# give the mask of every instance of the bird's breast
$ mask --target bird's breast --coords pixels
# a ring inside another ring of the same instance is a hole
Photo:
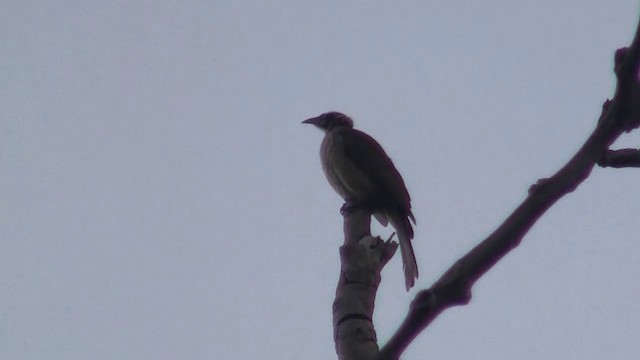
[[[360,170],[357,164],[357,159],[353,159],[349,157],[345,150],[345,145],[342,143],[343,139],[337,134],[328,133],[324,138],[321,146],[320,155],[323,170],[328,181],[335,191],[345,200],[364,200],[373,192],[373,184],[369,178]]]

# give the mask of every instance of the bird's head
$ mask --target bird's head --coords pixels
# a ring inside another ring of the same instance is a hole
[[[334,129],[341,127],[353,128],[353,122],[351,118],[339,112],[328,112],[320,115],[303,121],[302,124],[311,124],[317,127],[326,132],[330,132]]]

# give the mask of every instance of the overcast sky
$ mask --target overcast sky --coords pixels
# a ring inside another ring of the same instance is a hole
[[[318,154],[322,133],[300,121],[332,109],[352,115],[358,128],[374,136],[386,149],[407,182],[418,223],[414,245],[421,274],[414,289],[406,294],[399,255],[385,267],[374,317],[380,343],[384,343],[399,325],[416,291],[429,286],[450,264],[491,232],[525,197],[529,186],[562,166],[592,131],[604,100],[613,94],[612,57],[616,48],[630,44],[638,18],[639,1],[321,1],[3,1],[0,10],[0,359],[335,359],[330,310],[339,273],[338,247],[342,242],[341,199],[331,190],[321,171]],[[636,359],[640,351],[640,211],[639,170],[596,169],[580,188],[559,201],[536,225],[517,248],[476,284],[471,304],[446,311],[413,342],[403,359]],[[632,133],[616,146],[638,146],[640,136]],[[374,232],[385,237],[392,231],[375,225]]]

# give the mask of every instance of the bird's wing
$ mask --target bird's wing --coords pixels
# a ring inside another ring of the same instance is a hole
[[[361,171],[370,179],[378,190],[382,191],[391,196],[400,207],[407,211],[407,215],[413,218],[410,209],[410,197],[405,185],[404,181],[392,162],[378,142],[370,136],[360,131],[353,129],[348,129],[348,131],[343,131],[338,135],[341,137],[340,141],[344,147],[345,156]]]

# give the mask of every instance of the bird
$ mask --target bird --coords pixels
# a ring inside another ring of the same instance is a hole
[[[361,206],[367,208],[376,219],[385,227],[390,223],[397,233],[402,257],[406,288],[408,292],[418,277],[418,268],[411,241],[415,235],[410,220],[416,225],[416,221],[411,209],[411,200],[402,177],[380,144],[368,134],[355,129],[351,118],[343,113],[332,111],[302,121],[303,124],[310,124],[322,130],[325,135],[320,148],[320,158],[323,171],[330,185],[345,201],[344,209]]]

